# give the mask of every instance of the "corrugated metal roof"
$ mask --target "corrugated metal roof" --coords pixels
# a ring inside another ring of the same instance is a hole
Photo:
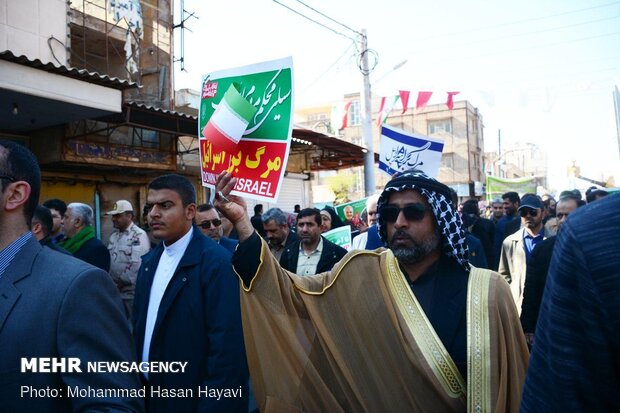
[[[131,107],[135,107],[157,113],[170,115],[175,117],[179,116],[188,120],[197,120],[197,117],[181,112],[168,110],[145,104],[132,101],[129,101],[124,104]]]
[[[52,73],[103,86],[122,90],[141,87],[137,83],[115,77],[111,77],[107,75],[103,75],[96,72],[90,72],[85,69],[79,69],[60,65],[60,67],[52,63],[43,63],[40,59],[30,60],[26,55],[16,56],[9,50],[0,53],[0,59],[11,62]]]

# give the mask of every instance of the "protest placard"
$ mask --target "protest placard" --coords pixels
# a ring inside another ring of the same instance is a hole
[[[232,173],[239,180],[232,193],[264,201],[277,201],[287,163],[291,140],[293,111],[293,93],[292,58],[278,60],[210,73],[203,76],[198,127],[201,174],[202,185],[214,189],[217,175],[224,170]]]
[[[355,229],[359,229],[362,224],[361,215],[366,206],[367,197],[359,200],[352,201],[339,205],[335,207],[336,212],[341,219],[346,223],[350,223]]]
[[[351,228],[348,224],[325,232],[321,235],[325,237],[326,239],[347,250],[350,251],[351,247],[352,240],[351,233]]]
[[[408,132],[402,130],[388,125],[383,125],[381,131],[379,168],[391,176],[395,173],[415,168],[421,170],[433,178],[437,178],[439,170],[444,143],[442,140]]]

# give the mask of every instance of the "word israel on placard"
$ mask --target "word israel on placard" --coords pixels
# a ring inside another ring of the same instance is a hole
[[[443,140],[406,132],[400,129],[387,125],[383,125],[381,130],[380,147],[379,169],[390,175],[412,169],[417,169],[421,170],[433,178],[437,178],[444,144]]]

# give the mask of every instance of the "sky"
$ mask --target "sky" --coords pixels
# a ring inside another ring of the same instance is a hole
[[[565,177],[568,166],[577,161],[583,175],[599,180],[615,175],[616,185],[620,187],[620,160],[612,94],[614,85],[620,85],[620,1],[600,0],[524,0],[508,2],[437,0],[430,2],[399,0],[368,1],[360,0],[184,0],[185,10],[199,17],[187,19],[184,52],[185,72],[175,63],[175,89],[187,88],[200,89],[201,74],[289,56],[293,57],[296,108],[324,103],[338,104],[346,93],[359,92],[362,88],[362,76],[357,66],[356,32],[366,29],[371,56],[371,89],[374,96],[395,96],[400,89],[412,91],[411,105],[419,91],[434,91],[430,104],[445,102],[446,91],[460,91],[455,100],[468,100],[483,116],[486,151],[496,151],[499,129],[504,150],[527,142],[536,144],[548,153],[550,188],[561,190],[573,184]],[[175,57],[180,58],[179,29],[175,33]],[[175,23],[180,21],[180,1],[175,1]],[[290,10],[294,10],[328,27],[324,27]]]

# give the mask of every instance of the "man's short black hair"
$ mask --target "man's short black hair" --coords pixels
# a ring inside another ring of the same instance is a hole
[[[32,220],[32,224],[37,223],[41,224],[43,234],[46,238],[52,232],[53,224],[53,220],[50,209],[44,206],[37,205],[35,209],[34,214]]]
[[[588,204],[600,198],[604,197],[608,195],[608,192],[602,189],[599,189],[595,187],[590,187],[586,192],[586,200]]]
[[[305,208],[300,211],[297,216],[297,223],[302,218],[306,217],[310,217],[314,216],[316,224],[320,226],[322,224],[321,213],[320,215],[320,210],[316,208]]]
[[[263,205],[261,204],[256,204],[254,207],[254,213],[255,215],[262,214],[263,210]]]
[[[48,200],[43,203],[43,206],[49,209],[53,209],[59,212],[59,213],[62,218],[65,214],[67,207],[66,203],[62,200],[60,199],[54,198]]]
[[[6,175],[12,179],[4,178],[0,180],[0,187],[2,194],[11,181],[25,181],[30,185],[31,191],[28,201],[24,205],[24,215],[26,223],[29,228],[34,213],[39,201],[41,182],[41,175],[39,166],[36,158],[32,152],[24,146],[14,141],[0,140],[0,147],[5,149],[0,151],[0,175]]]
[[[480,216],[480,212],[478,202],[478,200],[474,199],[469,199],[462,203],[462,213],[467,214],[473,214],[477,216]]]
[[[186,177],[176,174],[168,174],[156,178],[151,181],[148,186],[148,189],[158,190],[167,189],[174,191],[179,195],[182,201],[183,207],[187,207],[190,203],[196,203],[196,192],[193,185]]]
[[[514,192],[510,191],[512,192],[507,192],[502,195],[502,198],[503,200],[508,199],[512,204],[520,203],[520,198],[517,192]]]
[[[197,212],[205,212],[215,208],[213,204],[208,203],[204,203],[197,206]]]

